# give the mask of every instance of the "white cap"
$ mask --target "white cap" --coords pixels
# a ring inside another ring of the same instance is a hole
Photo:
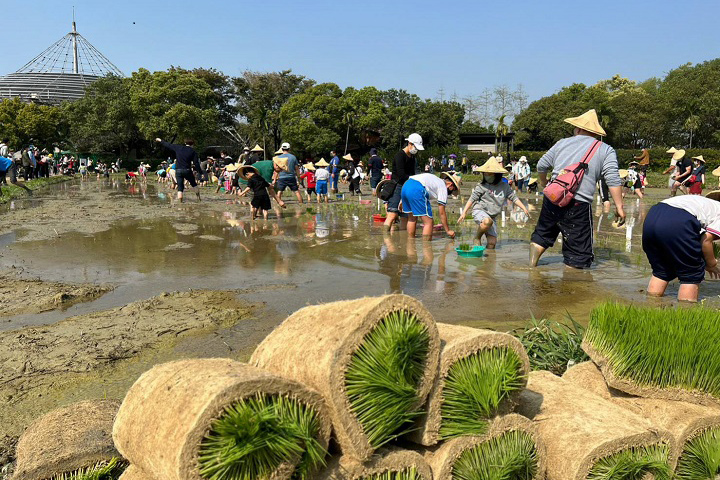
[[[419,150],[424,150],[422,137],[417,133],[413,133],[407,138],[405,140],[411,143]]]
[[[288,142],[284,142],[283,144],[282,142],[281,149],[284,150],[289,150],[290,148],[290,144]]]

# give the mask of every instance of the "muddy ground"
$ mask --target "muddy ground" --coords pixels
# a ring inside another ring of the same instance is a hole
[[[140,374],[155,363],[193,355],[194,351],[183,349],[183,340],[233,327],[254,315],[254,307],[238,299],[235,291],[197,291],[168,293],[113,309],[70,318],[49,326],[28,328],[0,333],[0,405],[0,465],[9,462],[14,454],[13,447],[19,435],[37,417],[61,405],[89,398],[122,398],[129,387]],[[243,357],[248,352],[225,341],[226,348],[214,348],[217,356]]]
[[[77,285],[43,281],[39,278],[29,279],[22,278],[22,268],[5,272],[0,272],[0,317],[22,314],[35,314],[57,309],[64,310],[75,304],[93,300],[112,290],[112,286],[106,285],[99,286],[88,284],[81,284]]]

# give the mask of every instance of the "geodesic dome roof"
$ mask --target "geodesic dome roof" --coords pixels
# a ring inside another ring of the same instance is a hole
[[[71,31],[14,73],[0,77],[0,99],[18,97],[25,101],[52,104],[57,104],[69,100],[76,100],[83,97],[87,86],[102,77],[110,74],[123,76],[122,72],[106,57],[81,35],[76,30],[75,21]]]

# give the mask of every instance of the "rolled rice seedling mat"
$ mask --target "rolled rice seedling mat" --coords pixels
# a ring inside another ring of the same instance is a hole
[[[533,422],[519,415],[512,414],[495,418],[485,435],[457,437],[441,443],[439,447],[427,452],[426,457],[432,469],[434,480],[494,480],[498,479],[529,480],[545,478],[546,462],[544,447]]]
[[[156,480],[133,465],[129,465],[119,480]]]
[[[192,359],[161,364],[144,373],[129,390],[120,408],[113,429],[113,437],[118,450],[137,468],[157,480],[226,480],[263,478],[278,479],[311,479],[315,469],[323,466],[331,430],[331,425],[327,409],[320,395],[304,386],[248,365],[226,359]]]
[[[333,460],[318,480],[432,480],[432,472],[424,457],[419,453],[411,450],[395,449],[382,449],[377,452],[366,462],[362,462],[350,457],[342,456]]]
[[[563,379],[582,387],[627,409],[645,418],[654,426],[669,432],[673,439],[670,458],[670,465],[674,468],[682,457],[685,470],[691,463],[696,464],[706,471],[714,471],[713,476],[699,477],[684,476],[679,478],[715,478],[715,475],[720,475],[720,409],[685,402],[633,396],[608,387],[602,374],[593,362],[583,362],[572,367],[563,375]],[[697,443],[703,443],[708,453],[704,454],[698,451],[698,447],[692,447]],[[703,439],[695,440],[702,435]]]
[[[105,472],[104,480],[117,479],[126,465],[113,444],[112,433],[113,424],[120,402],[113,400],[94,400],[76,403],[49,412],[32,423],[19,439],[16,451],[17,462],[13,480],[82,479],[82,475],[92,471],[99,473]]]
[[[492,417],[511,412],[527,382],[529,359],[520,341],[509,334],[457,325],[437,323],[442,346],[439,370],[428,399],[427,413],[420,418],[418,428],[411,435],[412,440],[426,446],[434,445],[441,440],[466,435],[482,435],[486,433]]]
[[[545,371],[530,372],[527,388],[521,395],[518,411],[534,421],[547,452],[547,480],[646,480],[650,479],[669,480],[671,472],[669,458],[672,441],[669,433],[651,426],[647,420],[628,410],[583,388]]]
[[[633,395],[689,402],[720,407],[720,316],[715,309],[699,307],[679,309],[663,309],[628,306],[608,303],[595,308],[581,346],[597,366],[599,366],[609,386]]]
[[[330,410],[336,439],[344,455],[367,461],[375,450],[411,428],[432,386],[438,367],[440,342],[433,317],[417,300],[405,295],[388,295],[306,307],[294,313],[261,342],[251,357],[251,364],[310,386],[322,394]]]

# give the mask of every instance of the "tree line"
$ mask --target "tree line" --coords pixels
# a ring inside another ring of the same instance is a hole
[[[543,151],[570,132],[563,119],[595,107],[608,133],[608,142],[617,148],[639,148],[670,145],[699,148],[720,148],[720,58],[695,65],[687,64],[670,71],[666,77],[636,82],[618,75],[591,86],[576,83],[529,104],[521,85],[514,90],[504,86],[488,89],[476,96],[426,99],[402,89],[380,90],[374,87],[343,89],[333,83],[319,83],[289,70],[277,72],[246,72],[235,78],[213,69],[188,70],[176,67],[154,73],[142,68],[125,78],[108,76],[90,85],[82,99],[57,106],[40,105],[13,99],[0,101],[0,135],[16,147],[32,143],[83,152],[152,155],[154,137],[173,139],[193,138],[199,146],[238,147],[261,144],[269,155],[287,140],[299,154],[325,155],[329,150],[365,152],[372,146],[391,152],[401,146],[406,135],[415,131],[422,133],[426,145],[456,151],[460,133],[516,131],[515,149]]]

